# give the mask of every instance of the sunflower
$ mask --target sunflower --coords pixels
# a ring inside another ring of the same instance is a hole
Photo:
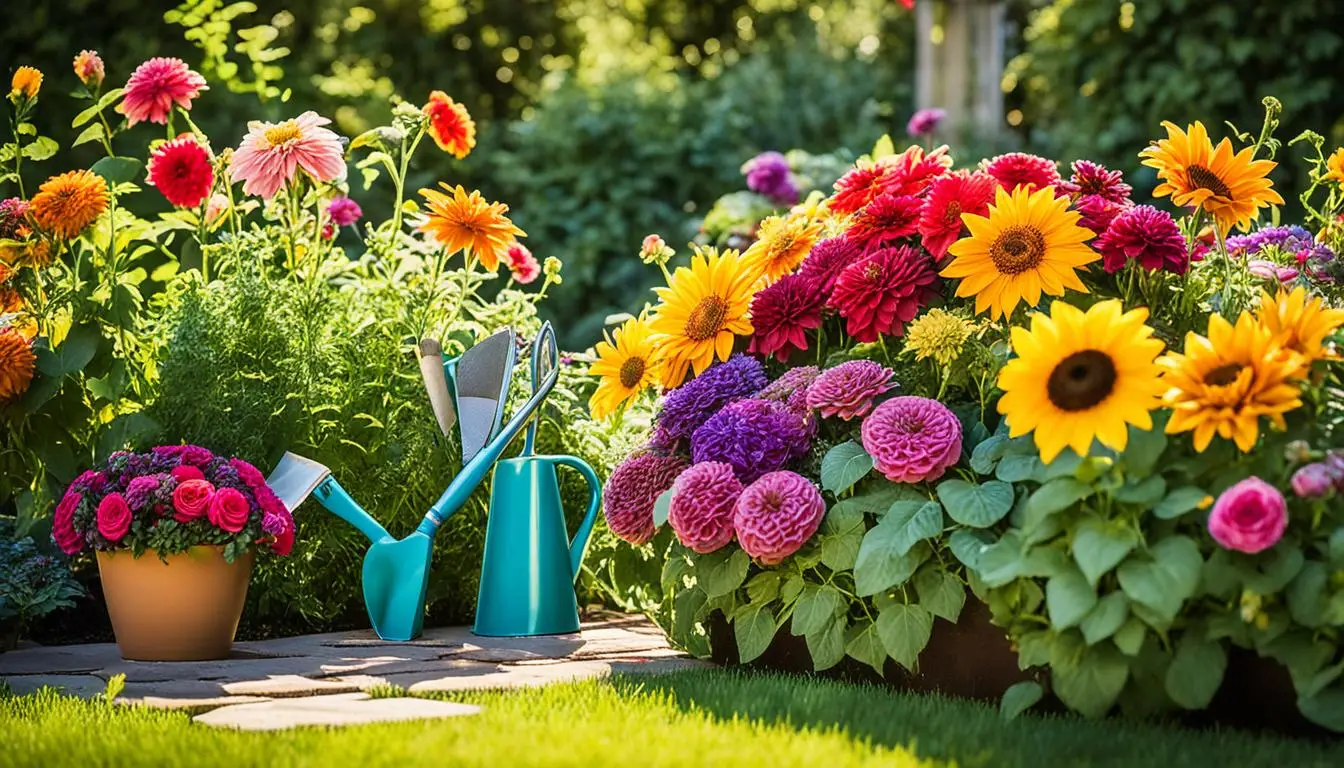
[[[792,215],[785,217],[774,216],[766,218],[759,226],[758,238],[743,255],[743,261],[756,275],[764,276],[767,282],[772,283],[797,268],[819,239],[824,228],[822,224],[800,215]]]
[[[589,402],[590,411],[594,419],[602,420],[626,403],[634,399],[645,389],[656,384],[661,363],[655,355],[654,339],[646,322],[639,319],[631,319],[595,346],[597,360],[590,366],[589,373],[601,379]]]
[[[1225,138],[1214,148],[1203,123],[1196,121],[1184,131],[1167,120],[1162,125],[1167,130],[1168,138],[1157,142],[1140,153],[1144,165],[1154,168],[1162,182],[1153,191],[1155,197],[1170,195],[1178,206],[1201,207],[1214,217],[1224,235],[1234,224],[1244,231],[1258,214],[1258,209],[1273,204],[1281,205],[1285,202],[1272,188],[1272,181],[1266,177],[1277,164],[1267,160],[1252,160],[1254,149],[1250,147],[1234,153],[1230,140]]]
[[[1308,298],[1305,287],[1299,287],[1290,292],[1281,289],[1273,297],[1267,292],[1262,292],[1257,314],[1261,324],[1272,332],[1285,351],[1299,356],[1307,364],[1331,356],[1331,352],[1326,346],[1326,339],[1344,324],[1344,310],[1327,307],[1320,297]]]
[[[956,258],[939,274],[949,278],[964,278],[957,287],[956,297],[976,296],[976,313],[989,309],[992,317],[1008,316],[1021,300],[1033,307],[1039,303],[1042,293],[1060,297],[1069,288],[1086,293],[1087,289],[1075,273],[1075,269],[1100,259],[1099,255],[1084,244],[1094,233],[1078,225],[1080,214],[1067,210],[1068,198],[1056,198],[1053,188],[1047,187],[1033,192],[1021,186],[1010,193],[1001,188],[996,191],[996,203],[989,206],[988,216],[965,213],[962,218],[971,235],[952,244],[948,251]]]
[[[1170,434],[1193,431],[1195,449],[1201,453],[1208,447],[1215,433],[1226,439],[1233,439],[1241,451],[1250,452],[1259,437],[1259,416],[1267,416],[1282,429],[1284,425],[1283,415],[1301,405],[1299,389],[1293,380],[1302,369],[1302,360],[1295,354],[1287,354],[1272,330],[1259,322],[1249,313],[1242,313],[1235,326],[1219,315],[1210,315],[1207,338],[1191,331],[1187,334],[1183,354],[1171,352],[1158,361],[1165,371],[1164,382],[1168,388],[1163,399],[1173,413],[1165,431]]]
[[[52,177],[42,184],[30,204],[30,211],[37,226],[47,232],[69,239],[77,237],[91,225],[108,207],[109,199],[107,186],[103,179],[88,170],[76,170]]]
[[[33,378],[36,360],[29,339],[17,329],[10,327],[0,327],[0,402],[10,400],[26,392]]]
[[[649,323],[652,331],[661,337],[657,340],[664,358],[662,385],[671,389],[685,380],[689,366],[698,374],[711,365],[716,357],[725,362],[731,354],[736,336],[748,336],[754,332],[748,315],[758,280],[736,250],[729,250],[719,253],[714,248],[696,248],[689,267],[678,267],[667,287],[655,288],[660,300]]]
[[[1005,392],[998,405],[1010,428],[1010,436],[1017,437],[1032,432],[1043,462],[1049,463],[1067,446],[1085,457],[1095,439],[1116,452],[1126,448],[1129,424],[1146,431],[1154,427],[1150,412],[1159,405],[1163,386],[1156,360],[1164,346],[1146,323],[1148,313],[1145,307],[1125,312],[1119,300],[1106,300],[1091,307],[1085,312],[1061,301],[1052,303],[1049,315],[1033,313],[1030,328],[1012,327],[1012,347],[1017,356],[1006,364],[999,375],[998,385]]]
[[[452,253],[466,249],[489,271],[494,272],[516,238],[526,236],[507,216],[508,207],[505,203],[489,202],[476,190],[468,194],[462,186],[451,187],[441,182],[441,187],[452,195],[429,189],[420,189],[420,194],[426,199],[428,211],[418,229]]]

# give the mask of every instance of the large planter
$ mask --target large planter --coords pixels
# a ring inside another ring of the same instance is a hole
[[[136,557],[127,550],[96,553],[108,612],[122,657],[130,661],[196,661],[228,658],[241,614],[254,561],[251,551],[229,563],[223,557],[222,548],[215,546],[197,546],[183,553],[160,558],[155,551]]]

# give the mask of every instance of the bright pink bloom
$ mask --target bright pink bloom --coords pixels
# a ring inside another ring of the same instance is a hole
[[[903,395],[884,402],[865,419],[862,426],[862,444],[873,459],[874,467],[891,481],[898,483],[913,483],[936,480],[960,459],[962,444],[962,428],[959,420],[947,407],[935,400]]]
[[[1255,476],[1251,476],[1230,487],[1218,498],[1209,516],[1208,529],[1217,543],[1227,549],[1253,554],[1266,550],[1278,542],[1284,533],[1288,520],[1286,501],[1278,489]]]
[[[734,539],[733,523],[735,506],[743,489],[730,464],[722,462],[702,462],[684,471],[676,480],[669,510],[669,523],[683,545],[698,553],[705,554],[718,550]]]
[[[799,267],[798,274],[811,280],[819,293],[829,296],[841,271],[852,263],[862,260],[863,250],[860,245],[844,237],[833,237],[817,242]]]
[[[1187,241],[1170,214],[1148,205],[1140,205],[1125,209],[1116,216],[1102,235],[1092,245],[1102,254],[1104,269],[1109,273],[1117,272],[1131,261],[1137,262],[1146,270],[1164,270],[1180,275],[1185,273],[1189,266]]]
[[[1073,174],[1070,179],[1059,184],[1061,189],[1071,194],[1080,196],[1097,195],[1117,203],[1128,203],[1132,188],[1124,182],[1122,171],[1112,171],[1099,164],[1085,160],[1077,160],[1072,165]]]
[[[52,531],[52,538],[66,555],[74,555],[83,549],[84,543],[81,537],[74,527],[73,520],[74,512],[82,501],[83,495],[72,486],[66,492],[56,509],[53,520]]]
[[[161,145],[151,155],[148,165],[148,182],[159,190],[170,203],[180,208],[196,208],[210,195],[214,180],[214,170],[209,151],[198,143],[192,134],[185,134]]]
[[[860,342],[875,342],[883,335],[901,336],[904,328],[935,295],[938,278],[934,265],[928,254],[917,247],[902,245],[872,251],[865,260],[848,266],[840,273],[829,299],[829,305],[837,310],[846,323],[846,332]]]
[[[866,249],[896,244],[896,240],[916,234],[923,204],[920,198],[912,195],[900,195],[884,194],[874,199],[856,214],[846,236]]]
[[[604,515],[610,530],[618,537],[637,546],[647,543],[654,535],[656,528],[653,521],[653,509],[659,497],[670,488],[687,463],[684,459],[674,456],[663,456],[647,452],[632,456],[613,471],[604,489],[603,500]]]
[[[264,475],[254,466],[248,462],[241,459],[233,458],[229,463],[238,474],[239,478],[245,485],[254,490],[266,487],[266,483]]]
[[[826,418],[838,417],[846,421],[865,416],[873,410],[875,400],[895,387],[894,375],[891,370],[872,360],[861,359],[848,361],[823,372],[807,387],[806,406],[810,409],[817,410]]]
[[[736,505],[733,522],[739,542],[745,551],[763,565],[776,565],[799,550],[816,532],[825,513],[825,504],[820,492],[814,484],[802,476],[790,471],[776,471],[762,476],[742,491]]]
[[[332,199],[328,206],[327,211],[332,223],[338,227],[353,225],[362,217],[362,210],[358,203],[347,196],[341,195]]]
[[[250,505],[241,492],[233,488],[224,487],[218,490],[213,496],[207,509],[207,516],[211,523],[221,529],[231,533],[238,533],[245,527],[251,512]]]
[[[1032,192],[1048,186],[1058,186],[1062,181],[1055,162],[1045,158],[1020,152],[1014,152],[998,156],[988,161],[984,170],[1010,192],[1019,187],[1025,187]]]
[[[233,156],[230,170],[234,181],[244,181],[243,192],[270,199],[295,178],[300,170],[317,182],[328,182],[340,177],[345,171],[344,150],[338,136],[330,130],[323,127],[332,121],[308,110],[296,118],[277,123],[253,121],[248,124],[249,132]]]
[[[505,260],[514,280],[520,284],[529,284],[535,281],[542,271],[538,262],[528,248],[521,243],[515,241],[506,252]]]
[[[923,247],[939,260],[943,258],[952,244],[961,237],[964,227],[961,214],[987,215],[989,205],[993,202],[998,184],[994,178],[982,172],[957,171],[934,179],[930,184],[926,201],[920,215],[918,227]]]
[[[189,465],[179,465],[170,471],[171,475],[179,484],[191,480],[197,480],[204,481],[205,477],[203,473],[198,467]]]
[[[925,108],[916,111],[909,120],[907,126],[907,134],[913,138],[918,138],[930,136],[936,131],[939,125],[946,118],[946,111],[939,108]],[[913,0],[902,0],[903,4],[908,2],[907,8],[913,8]]]
[[[102,499],[97,509],[96,516],[96,523],[99,533],[109,541],[115,543],[120,541],[127,533],[131,524],[132,513],[123,496],[119,493],[113,492]]]
[[[1127,201],[1117,202],[1100,195],[1083,195],[1074,203],[1074,209],[1081,214],[1079,225],[1099,235],[1103,234],[1117,216],[1133,205]]]
[[[755,295],[751,305],[753,332],[748,351],[763,356],[774,356],[784,363],[793,351],[804,351],[808,350],[807,333],[822,326],[821,312],[825,303],[825,297],[810,278],[795,274],[784,276]]]
[[[180,523],[188,523],[206,515],[211,501],[215,493],[215,487],[207,481],[203,480],[188,480],[180,483],[174,490],[172,497],[175,512],[174,519]]]
[[[122,102],[115,109],[127,117],[129,126],[144,121],[165,125],[174,104],[189,112],[194,98],[208,88],[205,78],[189,68],[185,62],[176,58],[151,58],[137,67],[126,84]]]

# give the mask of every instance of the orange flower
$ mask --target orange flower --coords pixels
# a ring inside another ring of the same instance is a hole
[[[36,336],[37,327],[33,318],[25,312],[25,305],[22,297],[17,290],[11,287],[0,285],[0,314],[1,322],[8,322],[8,328],[0,324],[0,332],[10,329],[16,330],[23,338],[30,340]]]
[[[31,212],[38,227],[47,232],[67,238],[76,238],[91,225],[108,207],[109,199],[107,186],[103,179],[87,169],[68,172],[51,178],[42,184],[37,195],[31,200]]]
[[[28,339],[16,329],[8,327],[0,328],[0,401],[7,401],[15,398],[27,391],[33,377],[36,359]]]
[[[428,211],[418,229],[452,253],[466,249],[489,271],[496,271],[500,260],[517,237],[526,236],[506,215],[509,209],[506,204],[487,201],[477,190],[468,194],[462,186],[451,187],[441,182],[441,187],[451,195],[430,189],[421,189],[420,194],[426,199]]]
[[[52,250],[50,242],[44,239],[36,239],[29,242],[24,249],[22,263],[35,269],[43,269],[51,265],[53,258]]]
[[[0,261],[0,286],[6,283],[15,275],[15,270],[3,261]],[[4,306],[3,300],[0,300],[0,307]],[[4,309],[0,309],[0,313],[3,313]],[[6,289],[0,288],[0,292]]]
[[[43,75],[38,69],[28,66],[21,66],[15,72],[12,78],[10,97],[15,98],[20,96],[26,99],[31,99],[37,96],[42,85]]]
[[[422,111],[429,119],[428,131],[441,149],[452,154],[458,159],[464,159],[475,146],[475,125],[466,108],[441,91],[432,91]]]

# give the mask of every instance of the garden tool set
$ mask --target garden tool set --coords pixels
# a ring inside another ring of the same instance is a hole
[[[500,331],[455,358],[444,362],[439,344],[430,338],[420,342],[421,370],[436,422],[446,437],[456,423],[462,447],[462,467],[413,533],[398,541],[342,488],[325,465],[287,452],[266,481],[291,512],[312,494],[327,510],[358,528],[371,542],[362,571],[365,604],[374,630],[382,640],[407,641],[421,634],[434,535],[445,520],[460,509],[496,464],[476,630],[482,634],[528,635],[575,631],[579,626],[573,584],[599,505],[600,483],[590,466],[573,456],[533,456],[536,426],[533,417],[558,380],[558,350],[553,329],[546,323],[533,344],[531,356],[533,392],[505,424],[504,409],[516,362],[514,331]],[[568,543],[555,466],[570,466],[581,472],[590,486],[589,507],[572,544]],[[528,430],[522,457],[500,462],[503,452],[525,426]]]

